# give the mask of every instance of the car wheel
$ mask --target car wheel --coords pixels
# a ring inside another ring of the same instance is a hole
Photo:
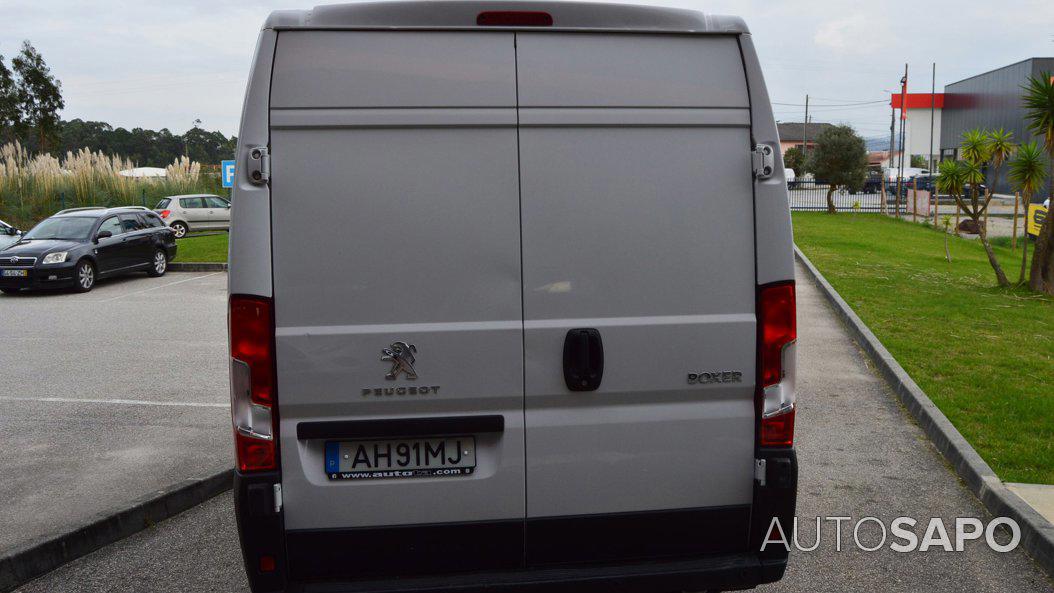
[[[167,256],[164,250],[160,249],[155,249],[148,271],[148,275],[151,277],[159,277],[165,274],[167,270]]]
[[[94,286],[97,279],[97,275],[95,266],[90,260],[84,259],[77,263],[75,278],[75,290],[82,293],[90,291]]]
[[[185,223],[179,222],[174,222],[171,226],[175,234],[176,239],[183,238],[187,233],[189,229]]]

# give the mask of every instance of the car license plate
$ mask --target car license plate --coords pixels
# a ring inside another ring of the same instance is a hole
[[[476,466],[475,451],[475,439],[472,435],[442,438],[418,438],[327,442],[325,450],[325,470],[329,480],[342,480],[452,476],[472,475]]]
[[[3,277],[28,277],[28,270],[18,269],[6,269],[2,272]]]

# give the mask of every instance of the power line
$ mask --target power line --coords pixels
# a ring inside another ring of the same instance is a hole
[[[846,103],[837,103],[813,105],[814,108],[820,107],[824,108],[831,107],[850,107],[871,105],[883,103],[887,103],[887,100],[883,99],[882,100],[872,101],[865,101]],[[804,104],[800,103],[771,102],[775,105],[797,107],[804,107]]]

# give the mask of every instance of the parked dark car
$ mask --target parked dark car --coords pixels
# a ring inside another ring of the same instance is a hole
[[[10,293],[25,289],[72,288],[79,292],[87,292],[93,288],[98,279],[137,272],[144,272],[153,277],[164,275],[170,260],[175,257],[177,248],[173,231],[154,213],[139,207],[120,208],[76,208],[62,211],[43,221],[21,237],[19,241],[0,251],[0,291]]]
[[[880,193],[882,185],[882,177],[880,172],[876,171],[869,171],[862,184],[860,187],[849,187],[849,194],[863,193],[865,194]]]
[[[919,175],[905,182],[904,186],[906,190],[911,190],[917,187],[918,191],[929,191],[933,192],[935,188],[936,175]]]
[[[939,192],[936,186],[936,175],[920,175],[906,181],[902,184],[901,193],[902,197],[909,197],[916,186],[919,191],[928,191],[932,194],[938,195],[941,200],[954,203],[954,199],[950,195]],[[965,200],[970,200],[971,184],[965,184],[962,194]],[[978,186],[978,195],[983,196],[988,189],[986,185],[982,184]]]

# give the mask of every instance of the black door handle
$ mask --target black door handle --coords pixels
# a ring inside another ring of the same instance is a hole
[[[568,389],[572,391],[592,391],[598,388],[602,380],[604,361],[604,354],[601,336],[598,330],[591,328],[570,329],[566,334],[563,353],[564,378]]]

